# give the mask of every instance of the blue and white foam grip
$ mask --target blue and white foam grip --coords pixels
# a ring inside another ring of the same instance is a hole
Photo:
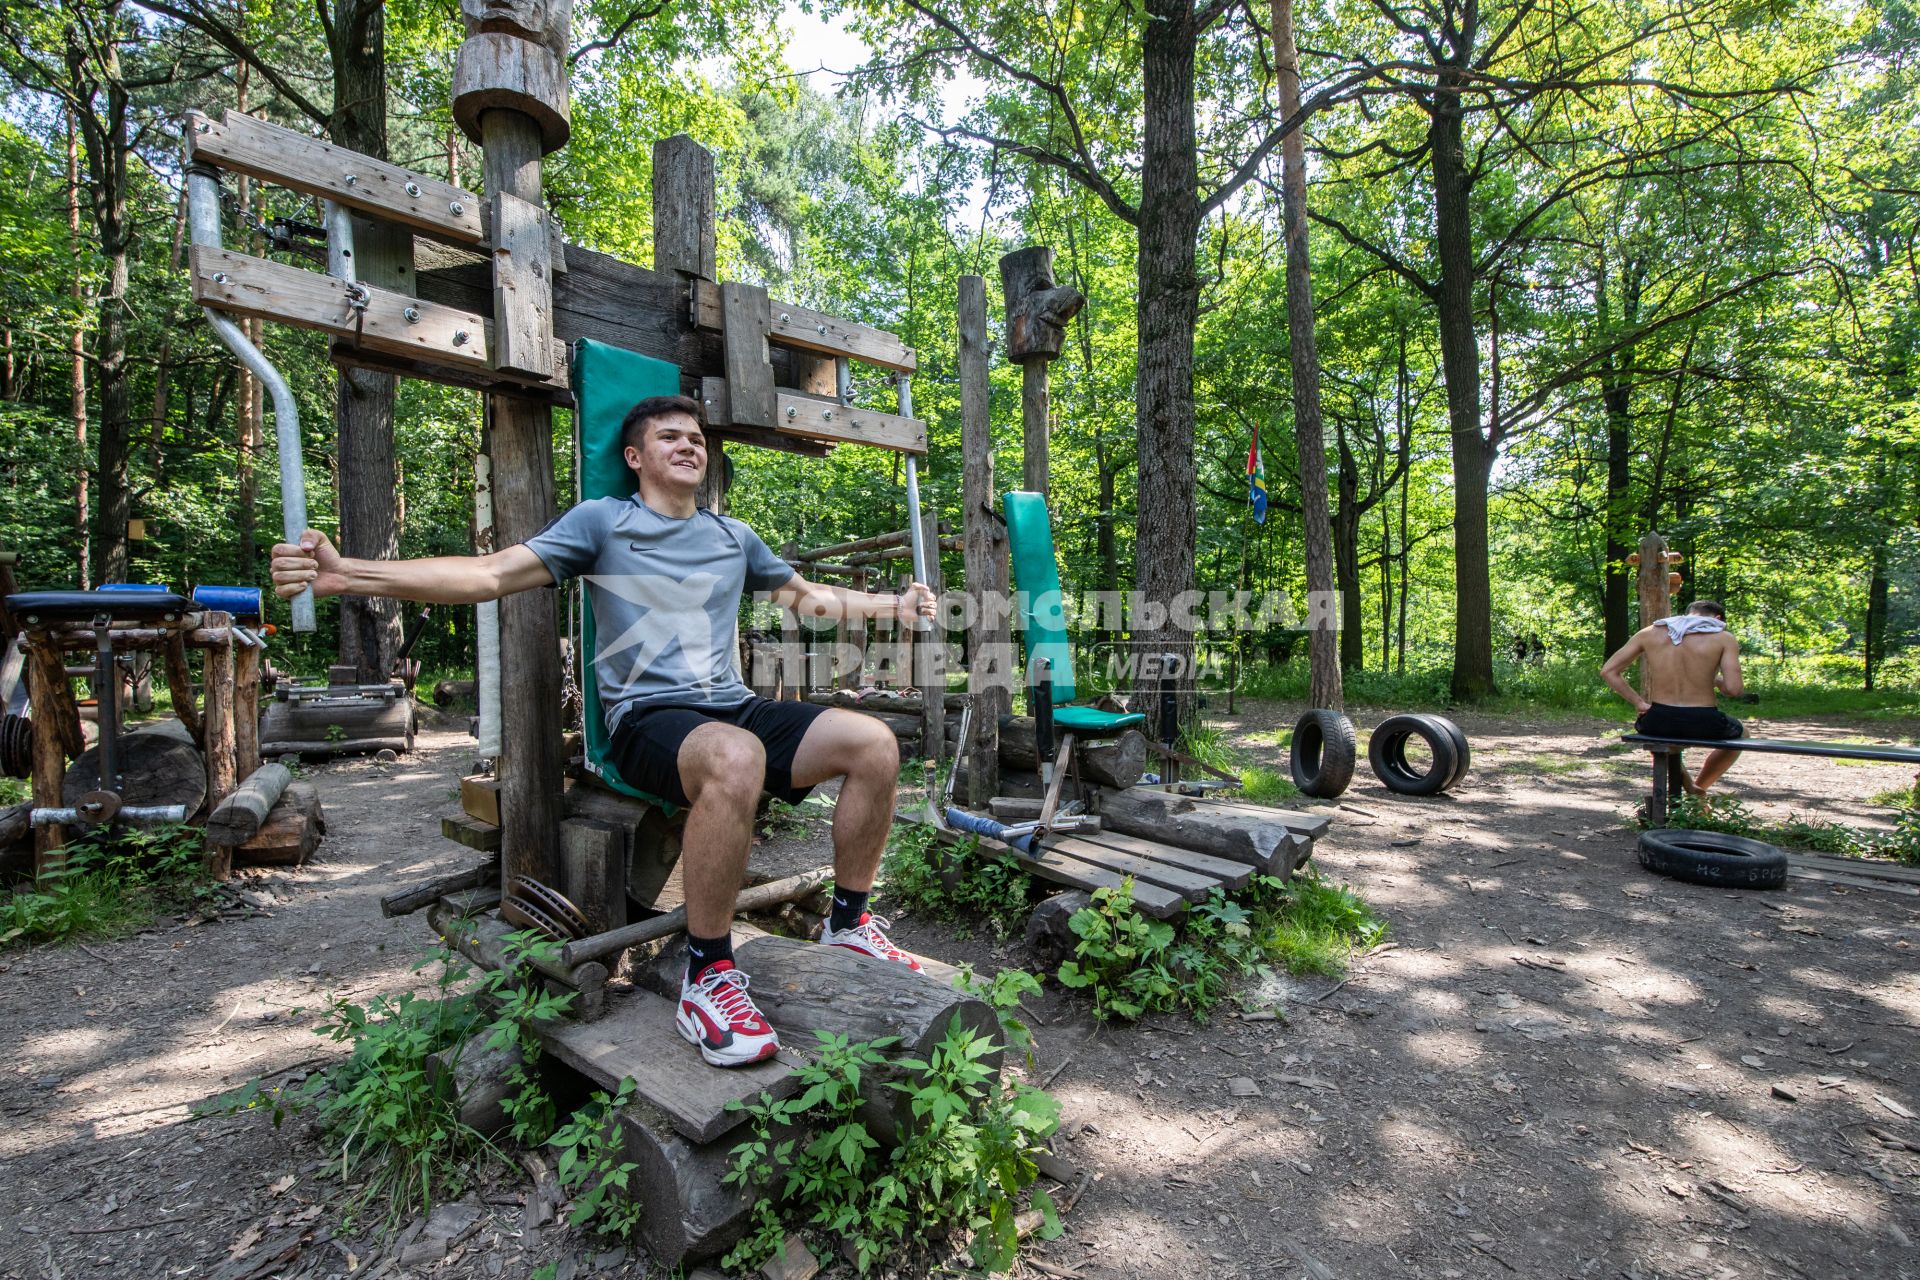
[[[1036,858],[1041,855],[1034,847],[1034,824],[1023,824],[1012,827],[989,818],[980,816],[949,806],[946,810],[946,822],[953,829],[1000,840],[1027,857]]]

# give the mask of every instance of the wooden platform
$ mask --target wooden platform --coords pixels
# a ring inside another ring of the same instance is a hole
[[[1101,830],[1061,833],[1043,842],[1039,857],[1027,857],[998,841],[980,838],[980,847],[1015,859],[1026,873],[1057,884],[1086,891],[1118,887],[1131,876],[1135,903],[1143,913],[1161,919],[1173,917],[1217,891],[1229,894],[1247,885],[1257,873],[1289,877],[1310,857],[1314,840],[1331,825],[1325,817],[1235,802],[1207,800],[1140,787],[1100,793]],[[941,830],[942,841],[955,844],[963,837]],[[919,814],[902,813],[902,821],[921,821]]]
[[[608,1014],[594,1022],[559,1022],[537,1029],[545,1049],[557,1059],[612,1092],[624,1077],[635,1081],[635,1096],[660,1112],[678,1134],[695,1143],[708,1143],[743,1123],[747,1114],[729,1104],[755,1100],[764,1090],[778,1100],[798,1091],[797,1059],[789,1049],[767,1062],[723,1071],[708,1066],[675,1027],[676,1001],[639,988],[612,1000]]]

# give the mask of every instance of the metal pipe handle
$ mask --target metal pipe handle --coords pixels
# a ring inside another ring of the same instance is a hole
[[[297,544],[308,523],[297,403],[287,382],[233,320],[213,307],[202,307],[214,333],[270,392],[273,403],[281,485],[284,541]],[[188,171],[187,180],[192,243],[197,247],[222,248],[221,239],[218,178],[212,170],[196,166]],[[313,632],[316,627],[314,598],[311,588],[305,588],[289,602],[295,632]]]
[[[905,471],[913,581],[929,585],[929,563],[922,522],[921,505],[916,456],[909,451],[905,456]],[[904,373],[896,373],[895,380],[899,401],[899,414],[903,417],[912,417],[911,377]],[[923,633],[933,631],[933,621],[915,613],[912,623],[914,631]]]

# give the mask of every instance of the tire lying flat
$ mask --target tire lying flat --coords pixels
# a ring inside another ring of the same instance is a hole
[[[1343,794],[1350,784],[1357,764],[1357,741],[1353,725],[1345,715],[1332,710],[1314,709],[1302,714],[1293,731],[1290,752],[1290,771],[1295,786],[1306,796],[1330,800]]]
[[[1650,871],[1689,882],[1716,887],[1747,889],[1777,889],[1785,886],[1789,862],[1785,851],[1761,841],[1725,833],[1677,829],[1653,829],[1641,833],[1638,844],[1639,860]]]
[[[1405,714],[1390,717],[1371,732],[1368,752],[1370,765],[1382,784],[1398,795],[1427,796],[1437,794],[1449,787],[1465,769],[1454,734],[1459,732],[1439,717]],[[1424,771],[1415,769],[1407,759],[1406,750],[1409,741],[1417,737],[1425,743],[1432,758],[1431,766]]]

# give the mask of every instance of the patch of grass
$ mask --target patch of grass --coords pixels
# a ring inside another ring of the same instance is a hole
[[[1567,776],[1582,771],[1589,762],[1579,758],[1552,753],[1533,753],[1503,763],[1503,768],[1529,775]]]
[[[1920,781],[1906,787],[1888,789],[1876,793],[1870,798],[1872,804],[1899,810],[1920,808]]]
[[[819,796],[809,796],[799,804],[792,804],[774,797],[766,798],[764,809],[759,816],[758,824],[762,834],[771,839],[796,838],[810,833],[812,819],[821,816],[831,808],[831,801]]]
[[[1241,778],[1241,786],[1225,793],[1256,803],[1275,804],[1298,797],[1300,793],[1286,772],[1252,762],[1245,751],[1226,741],[1226,731],[1216,726],[1202,724],[1190,727],[1183,735],[1181,750],[1213,767]]]
[[[163,912],[185,908],[217,890],[204,869],[201,832],[182,823],[154,827],[102,829],[68,844],[65,869],[38,886],[26,885],[0,900],[0,947],[119,937],[138,930]]]
[[[29,781],[10,777],[0,777],[0,806],[9,806],[25,802],[31,798],[31,785]]]
[[[1334,884],[1316,876],[1295,882],[1288,902],[1275,915],[1266,949],[1294,974],[1343,975],[1354,948],[1369,948],[1384,939],[1388,927],[1349,886]]]
[[[1715,797],[1711,808],[1702,805],[1695,796],[1680,796],[1670,803],[1667,826],[1671,828],[1721,832],[1814,852],[1844,855],[1853,853],[1863,833],[1843,824],[1811,822],[1794,817],[1782,823],[1770,823],[1732,797]]]

